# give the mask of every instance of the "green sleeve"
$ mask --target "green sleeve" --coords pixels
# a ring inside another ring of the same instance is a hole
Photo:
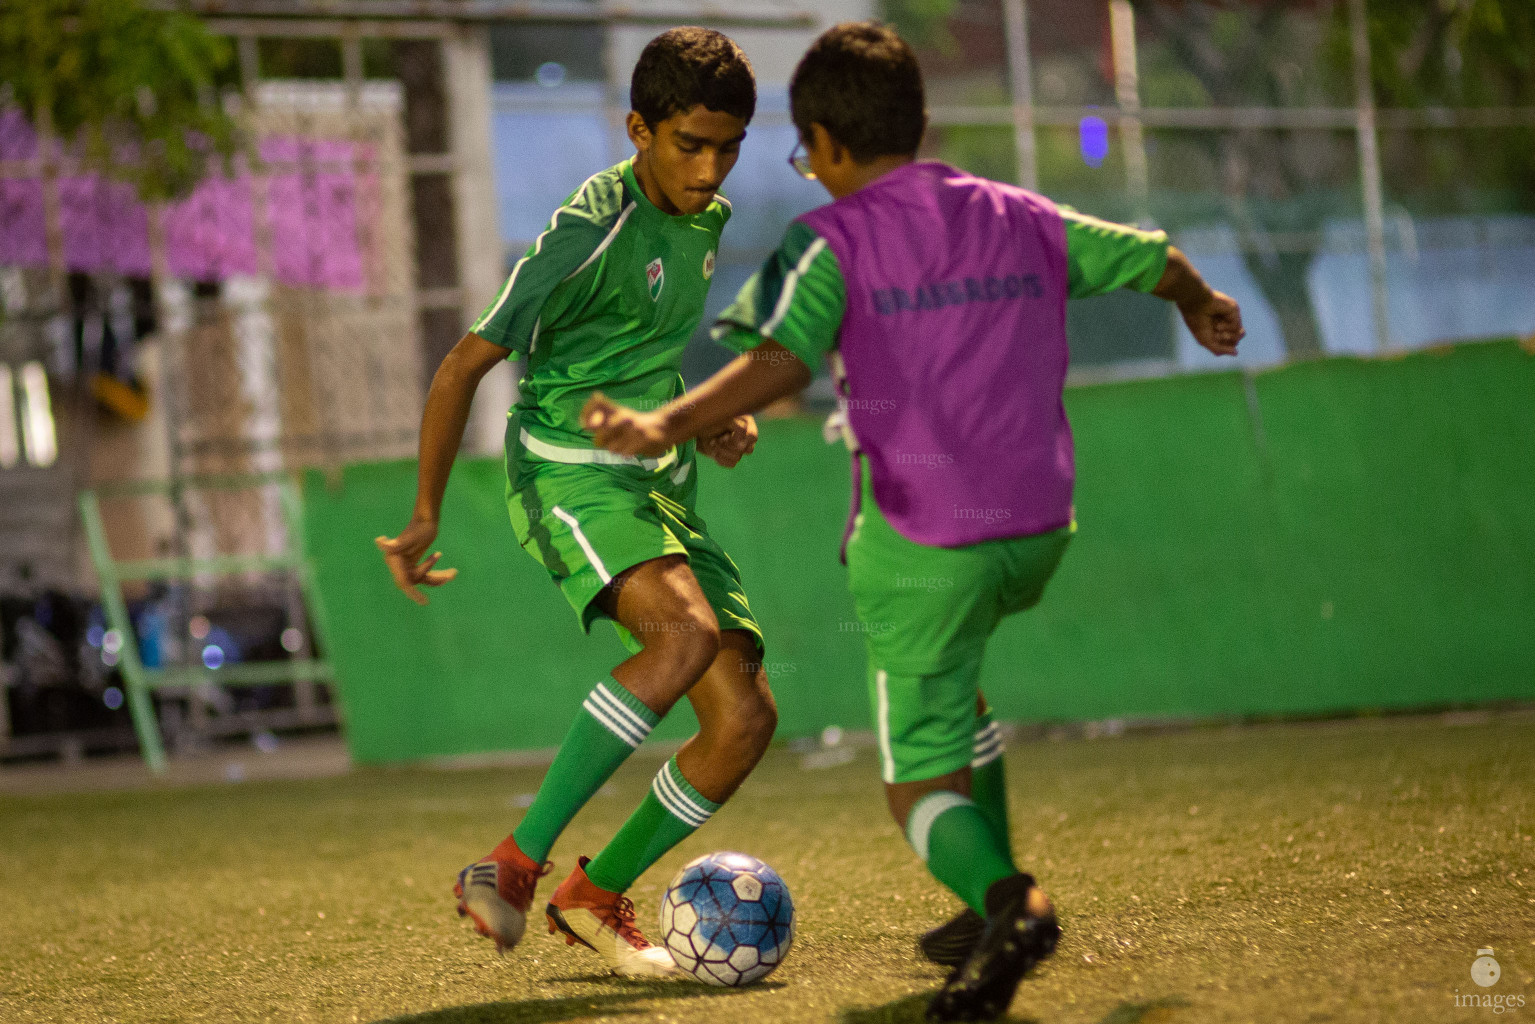
[[[550,224],[513,268],[506,283],[469,330],[486,340],[519,354],[527,354],[536,335],[544,304],[556,287],[586,267],[600,253],[609,230],[587,211],[563,205],[551,219]]]
[[[1085,215],[1065,206],[1059,208],[1066,227],[1068,270],[1068,294],[1070,298],[1085,298],[1124,288],[1149,293],[1155,288],[1166,268],[1169,244],[1165,231],[1147,231]]]
[[[793,223],[780,246],[742,288],[734,302],[720,314],[712,333],[715,340],[738,352],[748,351],[768,340],[775,340],[815,370],[824,356],[836,347],[838,332],[846,310],[846,286],[834,253],[823,239],[802,222]]]

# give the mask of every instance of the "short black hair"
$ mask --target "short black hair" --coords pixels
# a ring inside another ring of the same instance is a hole
[[[860,163],[885,155],[911,155],[919,148],[926,125],[926,103],[921,71],[914,51],[892,28],[874,21],[840,23],[818,37],[796,67],[789,87],[792,118],[802,137],[809,140],[811,123],[819,123]]]
[[[701,104],[709,110],[738,116],[749,123],[754,113],[756,101],[755,76],[747,56],[735,42],[719,32],[701,27],[678,27],[662,33],[648,43],[638,59],[631,79],[630,104],[652,131],[661,121]]]

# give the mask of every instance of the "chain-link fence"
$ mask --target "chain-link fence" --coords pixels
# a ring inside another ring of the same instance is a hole
[[[1452,48],[1448,5],[1390,5],[1358,2],[1180,4],[1118,0],[960,0],[921,42],[933,118],[925,152],[986,175],[1021,182],[1088,213],[1165,228],[1216,285],[1241,301],[1249,331],[1239,363],[1256,367],[1328,353],[1369,353],[1535,331],[1535,293],[1527,285],[1535,255],[1535,105],[1535,76],[1489,59],[1486,73],[1422,96],[1389,85],[1427,59],[1411,48]],[[1073,367],[1086,376],[1163,372],[1215,365],[1167,311],[1131,295],[1073,304]],[[1393,106],[1401,95],[1419,102]]]

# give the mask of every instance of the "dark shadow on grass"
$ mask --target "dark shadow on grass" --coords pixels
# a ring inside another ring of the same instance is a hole
[[[1188,1001],[1178,997],[1170,997],[1143,1003],[1123,1003],[1113,1009],[1099,1021],[1099,1024],[1163,1024],[1177,1019],[1182,1016],[1176,1011],[1189,1007]]]
[[[696,995],[729,995],[752,991],[775,990],[785,987],[785,983],[780,981],[760,981],[747,986],[734,988],[705,984],[701,982],[680,979],[662,980],[629,979],[617,977],[610,973],[601,972],[545,979],[552,984],[591,984],[620,985],[628,989],[644,989],[659,997],[689,993]]]
[[[838,1019],[839,1024],[925,1024],[926,1010],[934,992],[916,994],[875,1007],[849,1009],[842,1011]],[[1033,1018],[1021,1018],[1010,1016],[1004,1019],[1021,1024],[1038,1024]]]
[[[919,993],[880,1006],[844,1010],[838,1018],[840,1024],[925,1024],[925,1012],[933,993]],[[1144,1003],[1121,1003],[1100,1020],[1098,1024],[1166,1024],[1182,1016],[1176,1012],[1191,1005],[1185,1000],[1175,996]],[[1034,1018],[1022,1018],[1009,1015],[1005,1020],[1023,1024],[1037,1024]]]
[[[556,983],[622,985],[622,991],[567,997],[494,1002],[460,1006],[389,1018],[375,1024],[554,1024],[592,1017],[648,1014],[655,1008],[632,1005],[653,1000],[673,1000],[706,997],[727,997],[752,991],[782,988],[782,982],[765,982],[742,988],[728,988],[683,981],[640,981],[616,979],[609,973],[549,979]]]

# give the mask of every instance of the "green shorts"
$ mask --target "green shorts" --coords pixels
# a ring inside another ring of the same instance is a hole
[[[920,545],[898,534],[879,511],[866,468],[860,511],[846,549],[850,588],[869,654],[869,687],[885,782],[920,781],[958,770],[971,762],[980,669],[986,644],[1001,619],[1036,605],[1075,532],[1075,524],[1048,533],[988,541],[956,549]]]
[[[684,555],[722,630],[743,629],[753,634],[761,651],[762,635],[747,602],[736,565],[707,532],[706,524],[693,510],[697,484],[692,442],[678,448],[676,456],[654,471],[637,466],[550,461],[530,454],[510,434],[506,461],[508,513],[521,547],[545,567],[589,633],[593,621],[605,615],[594,599],[617,575],[644,561],[672,554]],[[643,647],[622,625],[613,622],[621,640],[632,653]]]

